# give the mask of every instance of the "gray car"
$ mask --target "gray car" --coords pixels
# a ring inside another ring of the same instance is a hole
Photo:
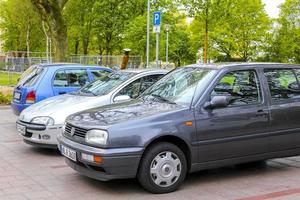
[[[247,64],[193,65],[177,69],[168,74],[143,93],[138,99],[127,102],[91,109],[70,116],[66,122],[65,132],[59,138],[59,149],[66,159],[68,165],[83,175],[103,181],[114,179],[137,177],[141,185],[147,190],[154,193],[164,193],[176,190],[185,178],[186,174],[200,170],[232,164],[244,163],[288,156],[295,156],[300,154],[300,65],[271,64],[261,63]]]

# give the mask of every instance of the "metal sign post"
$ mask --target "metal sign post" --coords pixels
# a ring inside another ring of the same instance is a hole
[[[153,13],[153,32],[156,33],[156,66],[159,67],[158,58],[159,60],[159,37],[161,22],[161,12],[159,11]]]

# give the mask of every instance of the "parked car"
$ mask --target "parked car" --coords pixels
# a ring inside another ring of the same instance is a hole
[[[34,65],[28,68],[21,76],[19,81],[14,90],[13,95],[13,99],[11,105],[13,112],[17,115],[19,115],[21,111],[33,104],[40,101],[53,96],[64,94],[75,91],[79,89],[83,86],[99,78],[112,71],[110,68],[101,67],[97,66],[86,66],[78,64],[72,64],[56,63],[54,64],[42,64]]]
[[[66,157],[66,161],[69,166],[85,176],[104,181],[113,179],[130,178],[137,177],[141,185],[147,190],[154,193],[167,193],[175,190],[181,185],[187,173],[205,169],[240,163],[244,163],[288,156],[295,156],[300,154],[300,65],[270,64],[247,64],[195,65],[180,68],[168,74],[143,93],[138,99],[127,102],[91,109],[74,114],[67,118],[65,132],[58,138],[60,151]]]
[[[77,92],[50,98],[33,105],[22,112],[17,122],[17,130],[22,135],[25,142],[37,146],[49,148],[57,148],[57,135],[62,133],[62,128],[67,116],[83,110],[116,102],[126,101],[132,98],[136,98],[141,93],[163,76],[168,71],[162,70],[154,70],[144,69],[142,70],[128,70],[116,71],[100,78],[96,81],[85,86]]]

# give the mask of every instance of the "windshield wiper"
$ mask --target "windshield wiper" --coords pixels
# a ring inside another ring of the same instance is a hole
[[[87,90],[78,90],[77,93],[79,96],[80,94],[82,95],[91,94],[89,95],[98,96],[96,94],[91,91]]]
[[[170,100],[165,98],[160,95],[154,94],[149,94],[152,96],[160,100],[161,101],[166,102],[170,104],[176,104],[176,103]]]

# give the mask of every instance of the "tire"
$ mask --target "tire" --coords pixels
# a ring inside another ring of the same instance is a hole
[[[174,191],[181,185],[187,173],[187,163],[186,158],[183,152],[176,145],[169,143],[165,142],[161,142],[153,145],[148,148],[144,154],[141,160],[137,176],[138,181],[144,189],[152,193],[158,194],[167,193]]]

